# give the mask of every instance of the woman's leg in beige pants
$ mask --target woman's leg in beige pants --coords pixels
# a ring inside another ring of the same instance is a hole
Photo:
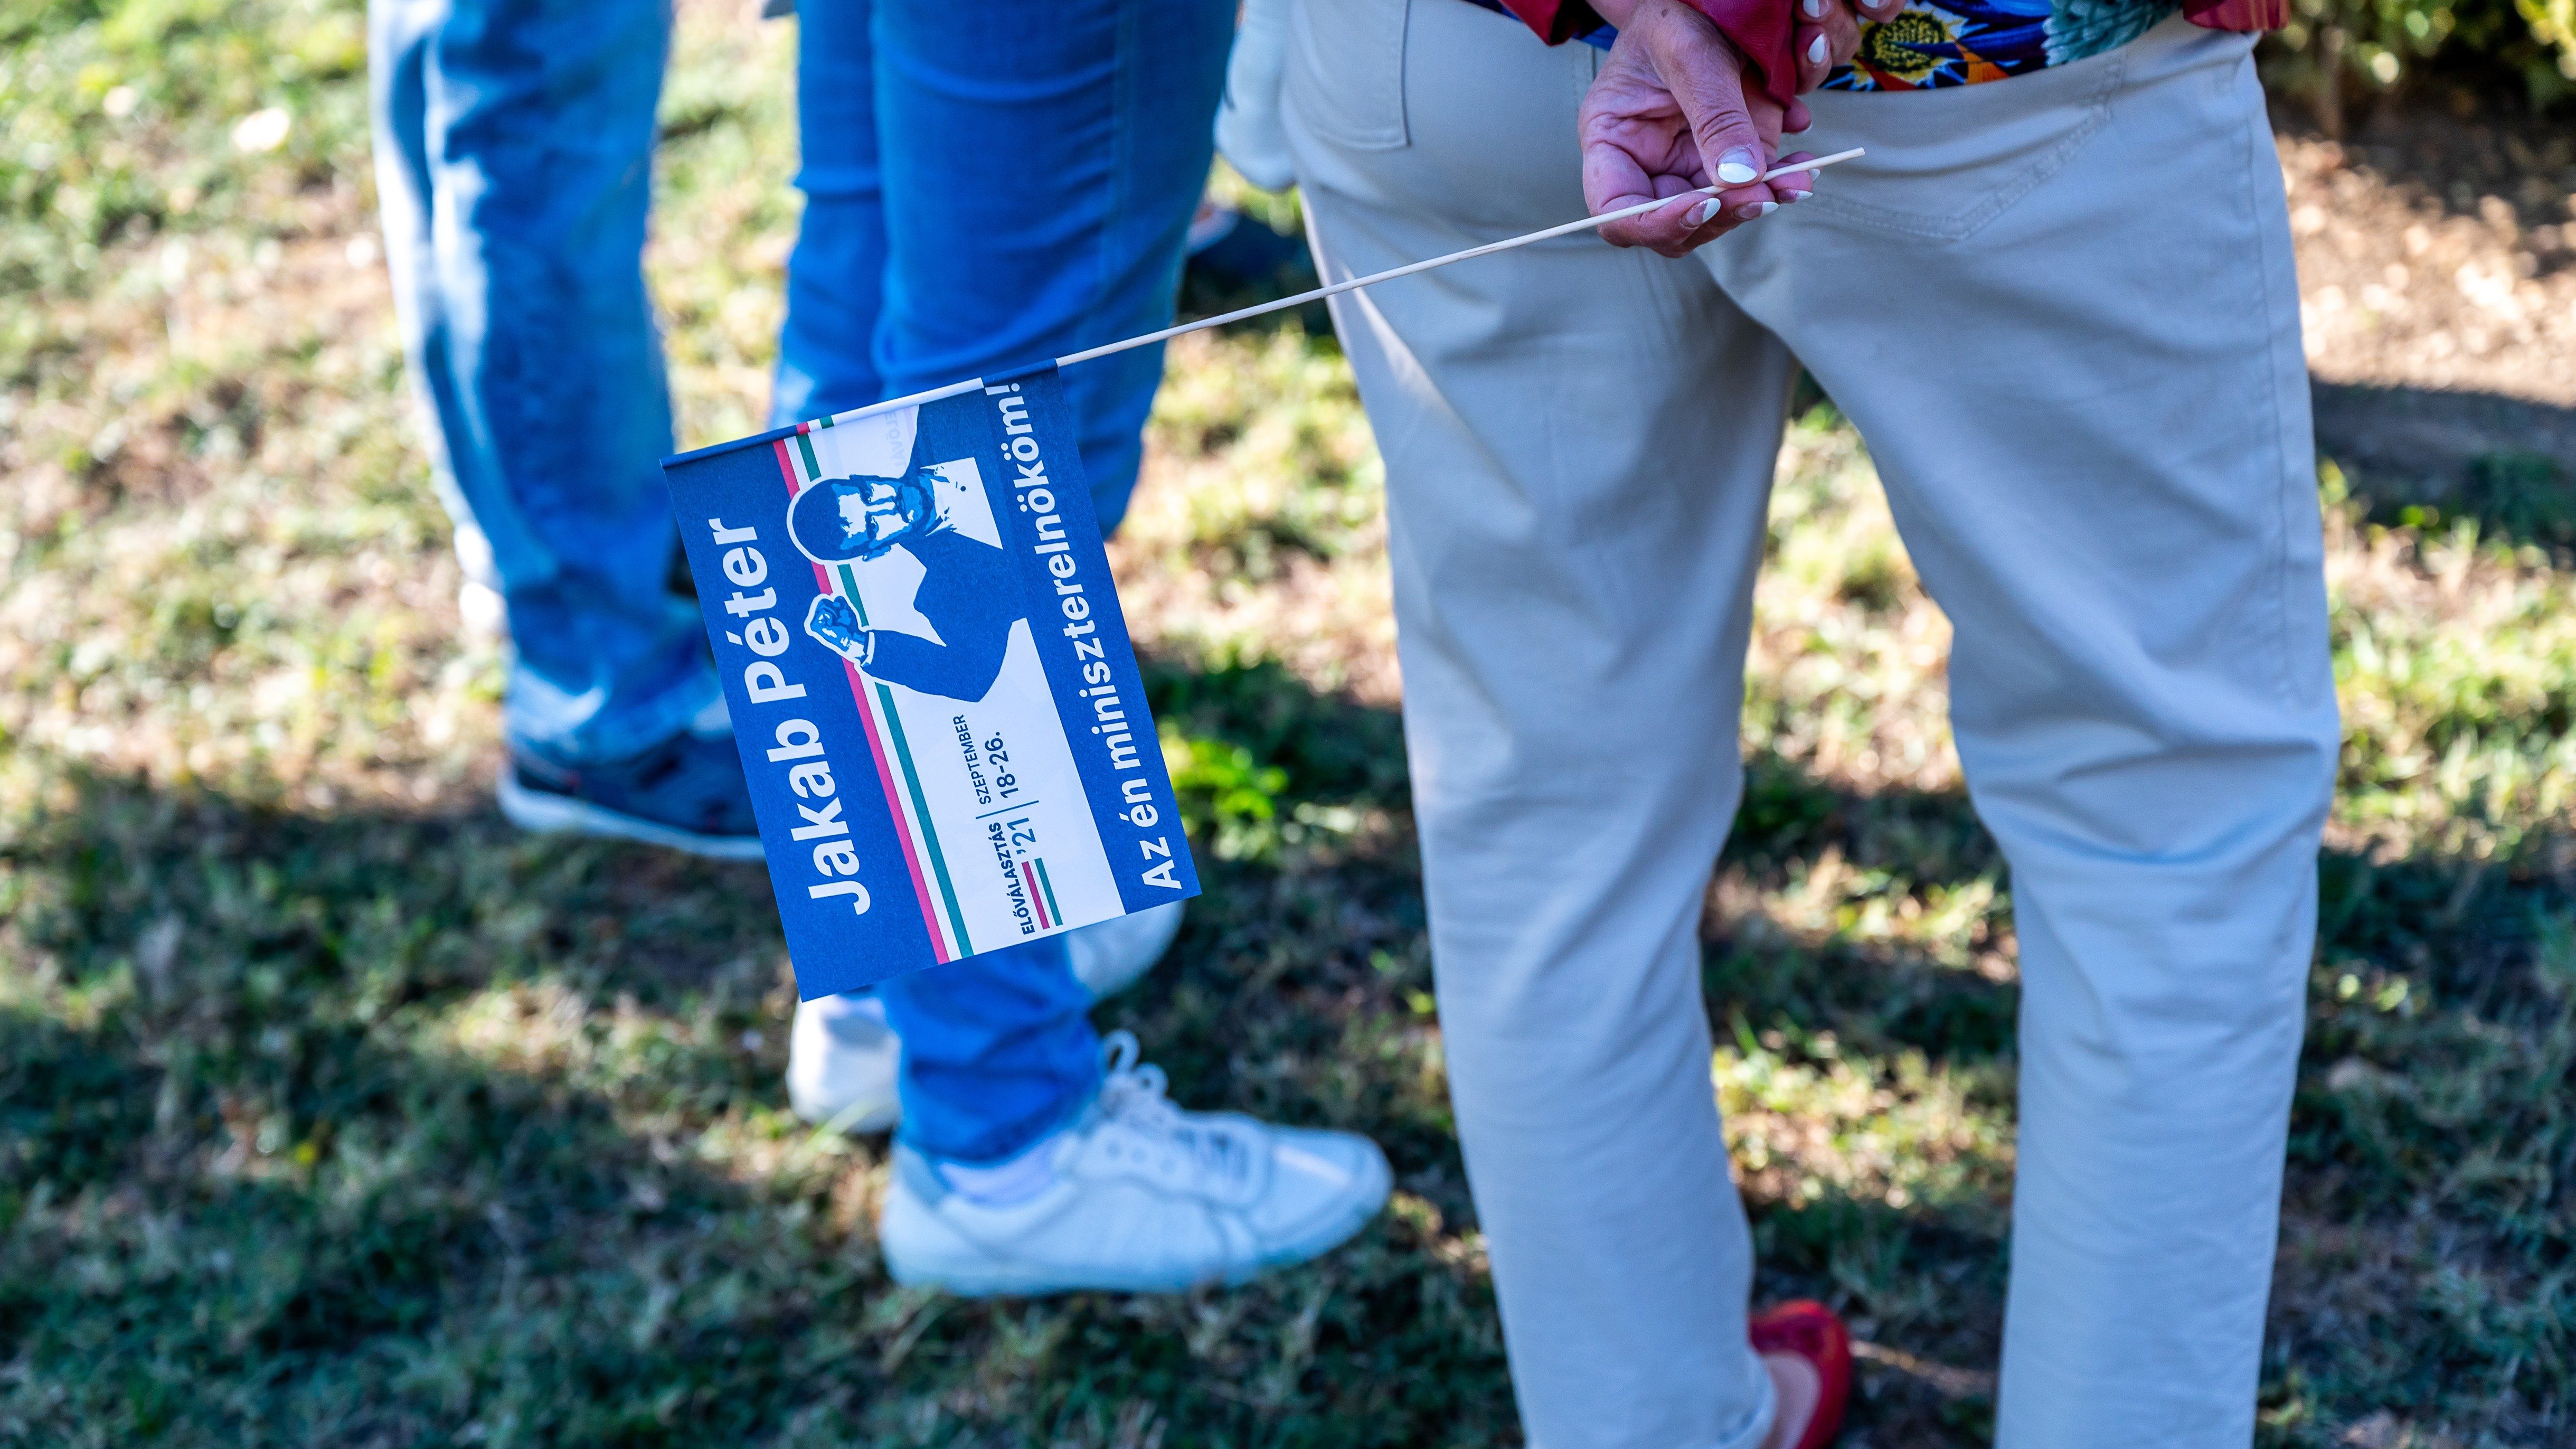
[[[2327,643],[2322,543],[2285,201],[2248,37],[2201,31],[2176,18],[2117,52],[2030,76],[1938,93],[1818,96],[1815,147],[1868,146],[1868,160],[1829,174],[1817,198],[1700,254],[1730,295],[1795,348],[1869,440],[1915,567],[1957,629],[1949,668],[1954,728],[1974,805],[2009,859],[2021,982],[2019,1155],[1997,1433],[2006,1449],[2230,1449],[2250,1442],[2291,1094],[2314,927],[2316,854],[2340,742]]]
[[[1445,1048],[1468,1170],[1491,1254],[1517,1390],[1533,1445],[1714,1449],[1757,1442],[1769,1414],[1769,1384],[1744,1340],[1751,1251],[1714,1110],[1697,925],[1710,870],[1739,799],[1740,676],[1790,363],[1781,346],[1728,303],[1703,268],[1574,237],[1343,298],[1336,316],[1386,459],[1399,643]],[[1413,5],[1405,85],[1371,63],[1404,51],[1402,5],[1326,3],[1302,6],[1287,100],[1305,194],[1329,275],[1362,272],[1581,215],[1570,119],[1593,63],[1583,48],[1545,49],[1515,24],[1454,0]]]
[[[2011,860],[2023,975],[2021,1156],[1998,1434],[2010,1449],[2233,1449],[2248,1442],[2314,904],[2314,856],[2337,745],[2287,226],[2246,42],[2171,25],[2111,56],[1959,92],[1818,98],[1815,150],[1868,145],[1872,159],[1827,175],[1818,198],[1674,264],[1576,239],[1379,288],[1336,313],[1387,461],[1401,654],[1451,1083],[1532,1441],[1543,1448],[1720,1444],[1761,1392],[1741,1353],[1746,1240],[1715,1135],[1692,930],[1701,886],[1738,795],[1734,731],[1748,594],[1786,367],[1786,337],[1869,438],[1925,583],[1955,620],[1954,719],[1975,802]],[[1325,266],[1344,276],[1579,215],[1571,124],[1591,58],[1555,52],[1454,0],[1306,0],[1290,71],[1289,126]]]

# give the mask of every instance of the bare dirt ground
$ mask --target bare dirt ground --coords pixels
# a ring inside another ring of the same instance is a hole
[[[2374,118],[2341,143],[2302,133],[2285,120],[2280,148],[2289,194],[2322,450],[2347,466],[2404,479],[2436,498],[2455,490],[2482,457],[2533,455],[2576,467],[2576,184],[2576,133],[2538,123],[2501,124],[2390,110]]]

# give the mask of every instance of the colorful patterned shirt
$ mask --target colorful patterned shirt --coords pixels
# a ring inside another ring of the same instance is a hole
[[[2126,44],[2181,7],[2181,0],[1914,0],[1886,22],[1862,22],[1860,49],[1853,62],[1832,72],[1822,85],[1830,90],[1883,91],[1950,87],[2006,78],[2097,55]]]
[[[1861,50],[1853,62],[1830,73],[1823,88],[1850,91],[1885,91],[1952,87],[2021,75],[2105,53],[2129,42],[2180,9],[2196,24],[2213,30],[2256,33],[2281,27],[2288,19],[2288,0],[1912,0],[1886,23],[1863,22]],[[1785,106],[1790,93],[1776,78],[1795,74],[1789,51],[1792,0],[1685,0],[1710,17],[1762,74],[1764,84]],[[1516,16],[1551,44],[1573,39],[1607,47],[1616,34],[1584,0],[1470,0],[1477,5]]]

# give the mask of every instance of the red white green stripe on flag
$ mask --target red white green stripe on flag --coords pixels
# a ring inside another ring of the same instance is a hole
[[[867,678],[845,660],[843,668],[867,731],[884,796],[895,805],[894,821],[903,844],[908,871],[936,958],[942,964],[974,953],[948,865],[891,692],[886,684]],[[807,434],[817,424],[809,423],[773,445],[790,497],[816,481],[821,471]],[[869,620],[853,569],[846,563],[830,569],[814,564],[817,581],[824,591],[849,600],[864,628]]]

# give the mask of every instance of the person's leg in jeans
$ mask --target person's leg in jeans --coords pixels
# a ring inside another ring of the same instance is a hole
[[[716,717],[720,697],[695,609],[668,589],[676,539],[658,463],[671,441],[660,349],[641,273],[657,100],[669,29],[666,6],[589,0],[373,0],[370,16],[377,168],[388,254],[412,374],[432,417],[437,484],[456,521],[463,562],[505,600],[513,651],[505,719],[514,757],[502,787],[513,817],[541,827],[602,828],[720,854],[757,855],[738,763]]]
[[[1949,670],[1954,728],[1972,800],[2010,862],[2021,988],[2018,1164],[1997,1435],[2005,1449],[2236,1449],[2250,1442],[2288,1119],[2314,931],[2316,854],[2338,756],[2315,474],[2286,205],[2249,37],[2204,32],[2176,18],[2120,50],[2028,77],[1920,95],[1815,95],[1816,148],[1869,147],[1868,159],[1831,173],[1814,200],[1700,253],[1737,301],[1791,344],[1868,439],[1914,564],[1957,629]]]
[[[969,10],[902,0],[807,0],[800,11],[800,185],[808,200],[790,272],[773,421],[781,425],[1170,324],[1185,230],[1211,161],[1210,130],[1232,17],[1224,4],[1150,5],[1133,0]],[[1106,933],[1094,927],[1081,942],[1055,938],[891,983],[875,993],[810,1007],[791,1079],[809,1116],[856,1112],[845,1126],[881,1126],[884,1113],[850,1096],[877,1069],[850,1059],[872,1048],[892,1053],[878,1023],[904,1044],[899,1081],[906,1142],[939,1158],[981,1163],[1015,1153],[1078,1110],[1097,1083],[1098,1041],[1085,1015],[1093,1000],[1068,958]],[[1141,460],[1141,429],[1160,375],[1160,347],[1075,368],[1064,379],[1081,421],[1084,469],[1105,532],[1121,518]],[[838,1092],[826,1080],[827,1031],[848,1038],[839,1067],[863,1076]],[[1158,954],[1178,914],[1167,910],[1136,952]]]
[[[878,0],[866,38],[874,59],[878,209],[886,227],[884,290],[868,358],[835,362],[793,324],[781,369],[811,411],[839,408],[1166,325],[1172,312],[1184,229],[1210,162],[1209,134],[1232,9],[1220,0],[1179,5],[1113,0],[969,8]],[[1364,1138],[1181,1112],[1164,1100],[1159,1070],[1136,1065],[1133,1038],[1114,1037],[1103,1055],[1082,1013],[1091,998],[1070,961],[1102,928],[886,982],[877,995],[902,1041],[904,1124],[879,1229],[887,1264],[898,1280],[970,1293],[1179,1288],[1314,1256],[1358,1229],[1381,1205],[1391,1180],[1383,1157]],[[1114,527],[1133,483],[1160,357],[1156,355],[1070,373],[1085,465],[1103,527]],[[861,256],[867,244],[817,237],[811,258]],[[843,137],[807,153],[837,163],[863,154]],[[865,204],[828,209],[837,226],[864,220]],[[856,286],[830,316],[863,309]],[[835,164],[817,174],[865,177],[865,169]]]
[[[888,280],[874,354],[887,392],[900,394],[1169,326],[1183,262],[1183,238],[1213,158],[1212,128],[1236,6],[1226,0],[1030,0],[962,7],[926,0],[876,0],[877,90],[888,207]],[[1081,426],[1081,453],[1103,530],[1117,526],[1142,457],[1141,430],[1162,372],[1160,345],[1086,363],[1063,376]]]
[[[1701,267],[1572,236],[1342,297],[1334,314],[1387,466],[1390,552],[1417,820],[1450,1086],[1529,1441],[1550,1448],[1752,1449],[1771,1427],[1772,1384],[1747,1344],[1752,1257],[1711,1090],[1698,926],[1710,871],[1740,797],[1740,673],[1791,364],[1783,348],[1729,304]],[[1541,46],[1513,20],[1448,0],[1402,6],[1375,0],[1305,0],[1291,24],[1285,119],[1323,274],[1336,280],[1582,215],[1573,116],[1598,52]]]
[[[1234,7],[1205,0],[1159,5],[1133,0],[953,7],[920,0],[808,0],[801,13],[800,113],[807,212],[789,271],[790,314],[783,336],[773,423],[810,418],[1170,325],[1183,259],[1183,237],[1212,160],[1211,131]],[[1162,371],[1158,345],[1086,364],[1063,376],[1080,418],[1082,456],[1104,532],[1120,520],[1142,456],[1141,430]]]
[[[787,301],[770,413],[770,426],[783,426],[874,403],[889,395],[875,361],[875,341],[886,285],[887,245],[884,178],[879,162],[872,0],[802,0],[797,14],[799,161],[795,184],[806,200],[786,275]]]
[[[864,6],[807,0],[807,179],[817,197],[791,268],[791,295],[822,327],[791,317],[782,351],[781,412],[809,416],[1167,325],[1174,305],[1184,229],[1210,163],[1210,128],[1232,11],[1222,0],[1177,5],[1115,0],[957,8],[913,0]],[[1141,915],[888,981],[874,999],[902,1043],[903,1127],[879,1231],[888,1266],[899,1280],[969,1293],[1181,1288],[1315,1255],[1358,1229],[1381,1205],[1391,1180],[1383,1157],[1364,1138],[1177,1111],[1123,1033],[1103,1052],[1083,1013],[1093,998],[1071,959],[1111,930],[1169,936]],[[1160,349],[1070,373],[1085,465],[1103,528],[1114,527],[1133,485]],[[876,133],[859,132],[868,112],[822,72],[870,56]],[[885,280],[835,274],[882,252]],[[879,307],[865,356],[850,355],[869,307]],[[843,998],[826,1009],[847,1021],[871,1003]]]

